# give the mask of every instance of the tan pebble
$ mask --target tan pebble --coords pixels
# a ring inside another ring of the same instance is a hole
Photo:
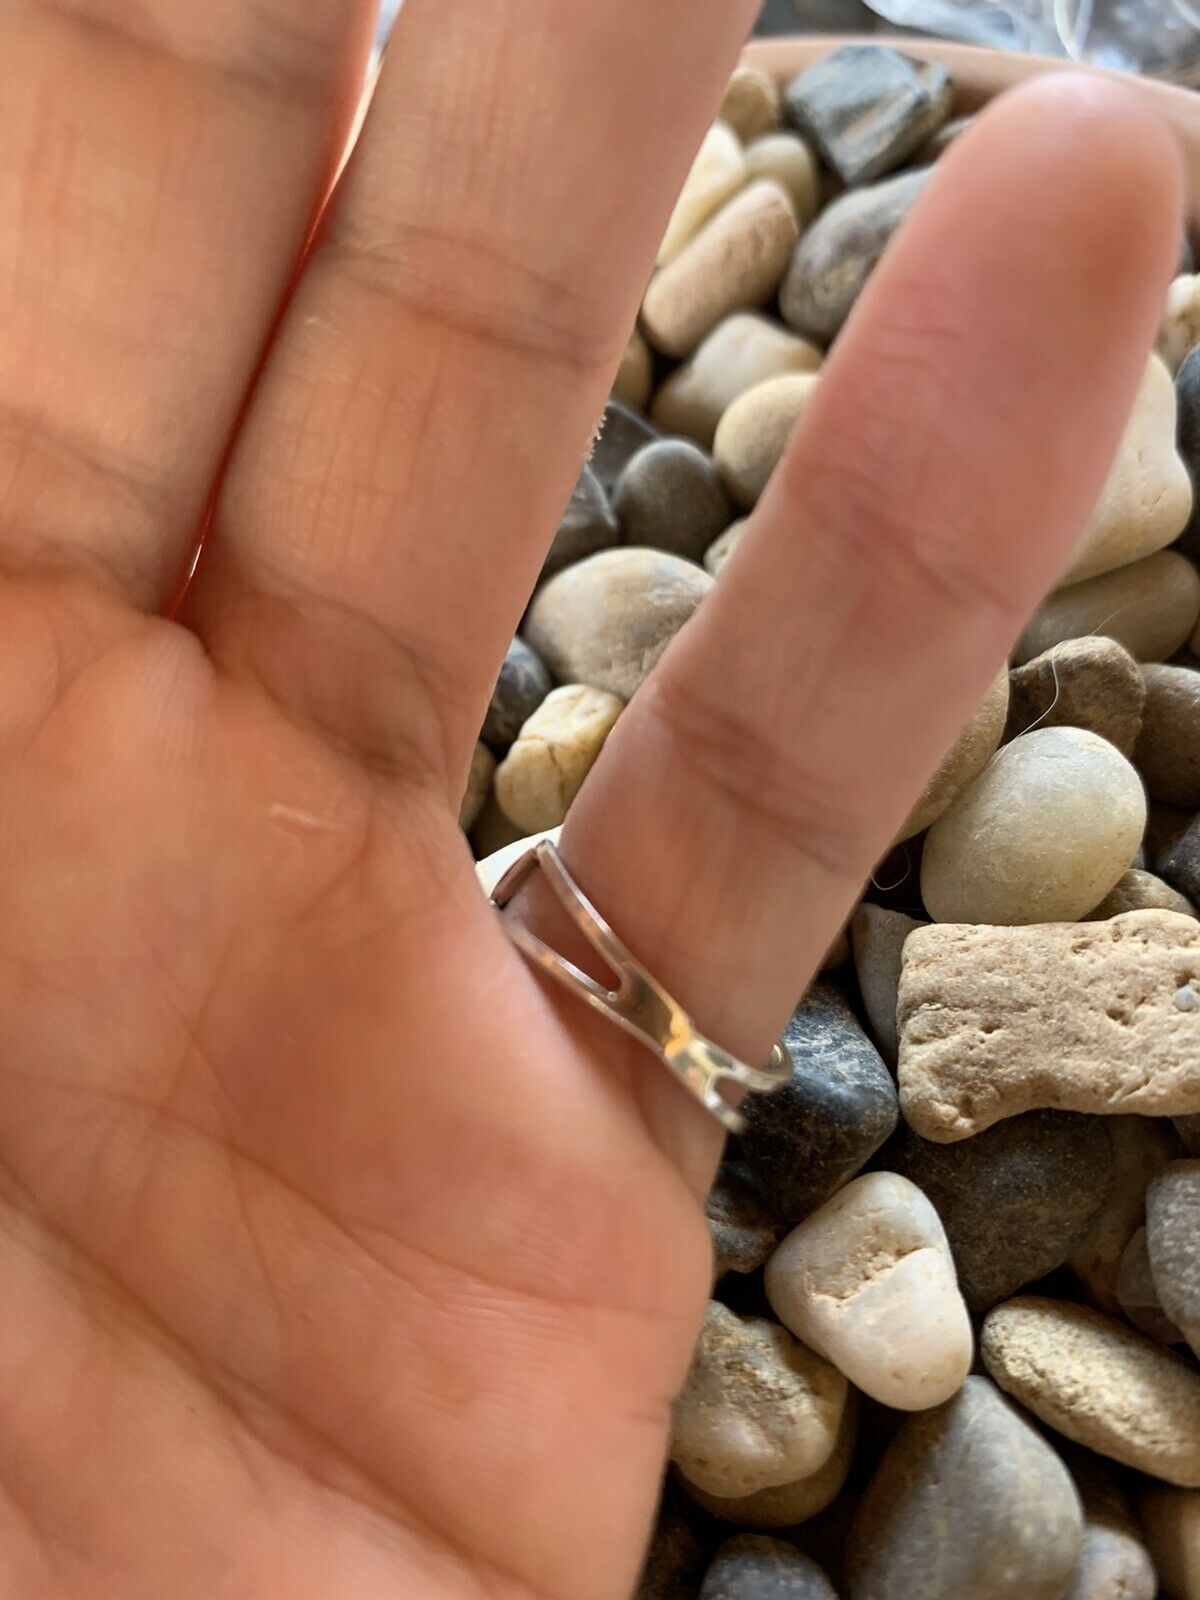
[[[1048,728],[1029,733],[1002,749],[982,775],[930,828],[923,851],[921,884],[924,903],[939,922],[1017,924],[1074,921],[1087,915],[1114,887],[1133,861],[1143,836],[1148,811],[1140,776],[1115,747],[1096,735],[1077,728]]]
[[[1116,1316],[1121,1308],[1115,1289],[1121,1258],[1135,1232],[1144,1222],[1146,1193],[1150,1182],[1178,1154],[1178,1144],[1169,1122],[1138,1116],[1116,1116],[1107,1120],[1114,1155],[1112,1187],[1105,1202],[1067,1263],[1097,1307]]]
[[[741,142],[734,130],[722,121],[717,121],[706,133],[674,208],[657,256],[657,265],[661,268],[674,259],[728,199],[744,186],[748,177],[748,168]]]
[[[885,1061],[894,1069],[898,1055],[897,1000],[904,944],[910,933],[927,924],[901,912],[865,902],[857,910],[851,924],[852,945],[859,986],[872,1033]]]
[[[1182,274],[1173,281],[1169,288],[1164,316],[1157,343],[1157,350],[1172,375],[1176,374],[1190,350],[1200,341],[1200,275]]]
[[[1158,1571],[1163,1593],[1170,1600],[1200,1600],[1200,1492],[1152,1486],[1143,1492],[1139,1504],[1139,1516],[1149,1549]]]
[[[497,762],[488,747],[481,742],[477,742],[472,757],[464,795],[460,806],[459,825],[465,832],[469,832],[475,824],[491,791],[492,782]]]
[[[653,363],[649,347],[639,330],[634,329],[628,341],[612,390],[617,397],[637,410],[645,410],[651,394],[653,379]]]
[[[746,160],[751,176],[775,178],[791,196],[799,224],[802,229],[817,215],[820,203],[820,178],[818,164],[809,146],[796,133],[780,132],[757,138],[746,148]]]
[[[974,1339],[944,1229],[932,1204],[912,1182],[891,1172],[874,1172],[853,1180],[790,1233],[767,1262],[764,1283],[773,1311],[798,1337],[838,1366],[858,1389],[895,1410],[923,1410],[944,1402],[959,1389],[971,1367]]]
[[[1122,878],[1110,894],[1090,914],[1086,921],[1101,921],[1133,911],[1146,910],[1164,910],[1195,917],[1198,913],[1189,900],[1160,878],[1142,869],[1131,869]]]
[[[927,784],[923,793],[900,832],[897,842],[903,842],[928,828],[981,774],[998,749],[1004,730],[1009,706],[1009,675],[1005,668],[995,679],[983,701]]]
[[[984,1364],[998,1385],[1049,1427],[1089,1449],[1163,1481],[1187,1487],[1200,1486],[1200,1369],[1126,1326],[1085,1306],[1029,1295],[1009,1301],[990,1312],[982,1327],[980,1347]]]
[[[1177,408],[1172,377],[1158,357],[1150,356],[1134,409],[1104,490],[1071,563],[1060,581],[1060,586],[1071,585],[1140,560],[1172,543],[1188,524],[1193,504],[1191,480],[1176,447]]]
[[[531,833],[560,826],[623,709],[623,701],[607,691],[583,685],[568,685],[552,691],[526,723],[496,772],[495,789],[500,808],[518,825]]]
[[[476,877],[485,895],[490,897],[506,872],[525,854],[544,838],[556,844],[561,834],[561,826],[531,835],[520,834],[515,838],[510,835],[490,853],[481,856],[476,865]],[[498,816],[508,821],[496,807]],[[479,838],[477,828],[475,838]]]
[[[704,1492],[730,1498],[794,1483],[820,1470],[834,1453],[848,1397],[847,1381],[834,1367],[793,1338],[785,1329],[766,1319],[741,1317],[714,1300],[710,1306],[685,1384],[672,1409],[671,1457],[689,1482]]]
[[[719,115],[737,134],[742,141],[748,142],[778,128],[781,120],[781,96],[778,86],[767,74],[752,66],[742,65],[735,70],[726,89]]]
[[[1019,639],[1013,659],[1019,664],[1029,661],[1064,640],[1095,634],[1115,638],[1140,662],[1161,662],[1173,656],[1190,635],[1200,614],[1200,575],[1186,558],[1173,551],[1164,551],[1120,569],[1057,591],[1045,601]]]
[[[736,311],[757,309],[767,303],[777,290],[800,232],[788,193],[774,180],[755,180],[735,195],[652,281],[642,303],[642,328],[654,347],[679,361],[690,355],[724,318]]]
[[[1063,641],[1012,672],[1010,710],[1005,736],[1008,741],[1038,727],[1069,726],[1084,728],[1106,738],[1127,756],[1131,756],[1139,733],[1146,696],[1141,668],[1127,650],[1114,639],[1095,635]]]
[[[744,518],[731,524],[729,528],[712,543],[704,557],[704,567],[714,578],[718,576],[740,542],[748,525],[748,519]]]
[[[915,931],[905,943],[898,1004],[900,1100],[903,1113],[916,1134],[939,1143],[968,1138],[1006,1117],[1037,1109],[1182,1117],[1200,1111],[1200,1012],[1178,1002],[1181,989],[1200,980],[1200,922],[1168,912],[1146,910],[1102,922],[1012,927],[937,925]]]
[[[740,395],[767,379],[790,373],[814,372],[821,365],[821,354],[815,346],[761,314],[742,312],[727,318],[706,338],[694,355],[668,378],[656,394],[651,411],[652,420],[663,432],[687,436],[711,450],[717,427],[724,413]]]
[[[768,379],[741,394],[722,416],[714,439],[713,456],[728,491],[737,503],[748,510],[756,504],[783,455],[789,439],[819,383],[819,375],[798,373]]]

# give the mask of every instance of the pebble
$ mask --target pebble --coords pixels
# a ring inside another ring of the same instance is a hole
[[[574,683],[554,690],[527,722],[495,773],[495,792],[500,807],[511,820],[530,834],[560,826],[624,707],[623,701],[607,691]]]
[[[1173,1124],[1188,1156],[1200,1156],[1200,1114],[1173,1119]]]
[[[559,682],[590,684],[628,701],[652,670],[679,629],[688,621],[715,581],[697,565],[664,552],[635,548],[623,548],[599,553],[566,569],[545,584],[534,598],[525,620],[525,635]]]
[[[949,1145],[931,1143],[904,1127],[883,1155],[889,1167],[914,1182],[936,1208],[950,1244],[963,1297],[972,1312],[983,1312],[1062,1265],[1087,1235],[1113,1187],[1114,1147],[1103,1120],[1049,1111],[1038,1111],[1009,1119],[968,1140]]]
[[[460,807],[459,826],[465,832],[469,832],[476,822],[489,795],[496,766],[495,758],[489,748],[481,742],[477,742],[472,756],[464,794]]]
[[[849,1391],[845,1380],[837,1370],[775,1323],[759,1318],[743,1318],[714,1300],[710,1305],[685,1384],[673,1407],[671,1457],[691,1483],[711,1494],[733,1496],[791,1483],[818,1470],[833,1453]]]
[[[710,545],[728,527],[734,515],[732,507],[712,458],[691,440],[667,438],[645,446],[631,458],[616,486],[612,502],[627,544],[662,550],[699,562]]]
[[[584,467],[541,568],[540,581],[544,581],[569,566],[599,551],[616,545],[620,540],[620,527],[609,503],[608,495],[591,469]]]
[[[1148,820],[1143,850],[1147,866],[1161,877],[1164,865],[1169,859],[1188,831],[1192,820],[1191,814],[1185,810],[1152,800],[1148,808]]]
[[[1163,877],[1195,906],[1200,906],[1200,813],[1161,860],[1160,869]]]
[[[1115,1315],[1120,1310],[1115,1284],[1121,1258],[1133,1234],[1144,1220],[1146,1190],[1150,1182],[1179,1151],[1170,1123],[1137,1116],[1117,1116],[1106,1119],[1114,1155],[1111,1187],[1107,1199],[1087,1233],[1071,1254],[1069,1266],[1099,1308]]]
[[[676,202],[657,256],[657,265],[661,268],[673,260],[720,208],[747,183],[749,174],[742,142],[737,133],[724,121],[718,120],[706,133]]]
[[[983,772],[999,747],[1005,728],[1009,705],[1009,673],[1002,668],[976,712],[926,785],[922,795],[910,814],[898,837],[901,842],[925,830],[953,804]]]
[[[1165,1594],[1171,1600],[1200,1600],[1200,1493],[1153,1486],[1143,1492],[1139,1504],[1139,1518]]]
[[[753,66],[741,65],[733,73],[727,86],[718,116],[732,128],[742,142],[747,143],[780,128],[782,113],[782,100],[779,87],[771,77]]]
[[[712,1543],[701,1525],[703,1520],[692,1502],[679,1486],[668,1479],[665,1484],[653,1534],[633,1600],[694,1600],[711,1555]]]
[[[1177,445],[1194,487],[1200,485],[1200,349],[1193,349],[1184,359],[1177,373],[1175,382],[1178,419],[1177,430]],[[1187,529],[1176,546],[1193,560],[1200,558],[1200,506],[1196,506]]]
[[[941,1404],[960,1388],[973,1362],[973,1337],[969,1316],[958,1287],[950,1246],[934,1206],[911,1181],[894,1173],[878,1171],[858,1177],[792,1231],[767,1262],[764,1283],[773,1311],[796,1336],[836,1365],[858,1389],[890,1408],[912,1412]]]
[[[1141,734],[1133,757],[1152,797],[1189,810],[1200,808],[1200,671],[1188,667],[1154,664],[1144,668],[1146,703]]]
[[[731,524],[721,536],[706,551],[703,564],[705,568],[714,578],[718,576],[740,542],[748,525],[748,518],[741,518]]]
[[[605,496],[610,496],[629,459],[644,446],[660,437],[659,432],[641,412],[617,398],[610,398],[597,431],[589,467]],[[612,537],[606,542],[611,545],[619,539],[619,529],[614,517],[611,521]]]
[[[718,1552],[701,1588],[699,1600],[838,1600],[822,1568],[791,1545],[779,1540],[759,1535],[742,1535],[726,1543]]]
[[[1157,1573],[1124,1499],[1097,1469],[1080,1472],[1073,1461],[1071,1465],[1082,1500],[1084,1512],[1083,1536],[1078,1565],[1063,1600],[1155,1600],[1158,1590]]]
[[[1116,746],[1125,755],[1131,757],[1140,731],[1146,695],[1141,669],[1131,654],[1114,639],[1093,635],[1063,641],[1012,672],[1010,705],[1004,737],[1007,742],[1036,727],[1072,726],[1094,732]]]
[[[1200,1160],[1183,1160],[1172,1163],[1151,1182],[1147,1194],[1147,1243],[1153,1281],[1166,1316],[1180,1330],[1195,1353],[1200,1354]]]
[[[1200,276],[1184,273],[1175,278],[1169,288],[1164,316],[1157,343],[1157,351],[1172,374],[1178,371],[1187,355],[1200,341]]]
[[[496,753],[503,754],[517,738],[523,725],[547,697],[551,689],[550,676],[542,662],[523,640],[514,638],[507,652],[494,687],[481,734],[482,740]]]
[[[1088,1307],[1037,1296],[1015,1298],[991,1311],[983,1324],[980,1347],[985,1367],[999,1385],[1049,1427],[1089,1449],[1164,1481],[1192,1488],[1200,1483],[1200,1372],[1192,1364],[1117,1321]]]
[[[712,1239],[718,1278],[728,1272],[747,1274],[764,1265],[786,1230],[786,1226],[773,1217],[766,1208],[745,1166],[739,1162],[728,1160],[723,1163],[706,1204],[706,1213]]]
[[[1200,575],[1189,561],[1174,551],[1164,551],[1120,569],[1060,590],[1045,601],[1020,637],[1013,656],[1018,665],[1029,661],[1065,640],[1096,633],[1116,639],[1140,662],[1162,662],[1173,656],[1188,639],[1200,615]]]
[[[718,324],[735,311],[759,308],[770,300],[780,283],[799,236],[798,222],[787,192],[775,180],[761,179],[753,181],[733,197],[651,282],[642,304],[642,327],[651,344],[664,354],[679,359],[689,357]]]
[[[1072,1478],[1056,1453],[984,1377],[972,1376],[946,1405],[905,1421],[871,1481],[853,1523],[847,1549],[847,1600],[1024,1600],[1061,1600],[1077,1565],[1084,1530],[1081,1506]]]
[[[1196,909],[1188,899],[1152,873],[1139,869],[1132,869],[1125,874],[1111,893],[1093,911],[1086,920],[1104,920],[1133,911],[1155,909],[1172,911],[1184,915],[1197,916]]]
[[[1151,1268],[1147,1229],[1141,1226],[1132,1236],[1119,1262],[1116,1279],[1116,1297],[1121,1311],[1135,1328],[1160,1344],[1169,1345],[1182,1341],[1182,1334],[1163,1309]]]
[[[746,161],[751,177],[772,178],[779,182],[791,198],[799,225],[802,229],[808,225],[816,214],[820,203],[820,176],[818,166],[811,150],[804,140],[789,132],[775,132],[756,138],[746,148]]]
[[[857,976],[864,1007],[873,1037],[885,1062],[894,1068],[898,1056],[897,999],[904,943],[910,933],[926,924],[901,912],[865,902],[857,909],[851,924],[851,940]]]
[[[1200,983],[1200,922],[1171,913],[1147,910],[1104,922],[1013,927],[935,925],[912,934],[905,946],[898,1007],[900,1100],[905,1119],[920,1136],[943,1144],[967,1138],[1008,1117],[1039,1108],[1099,1114],[1186,1115],[1200,1110],[1200,1011],[1179,1007],[1176,997],[1189,980]]]
[[[792,373],[814,372],[821,365],[821,354],[815,346],[760,313],[738,312],[722,321],[704,341],[689,360],[676,369],[662,385],[654,399],[651,414],[656,425],[665,432],[689,437],[706,449],[711,449],[721,417],[739,396],[768,379]]]
[[[806,231],[792,259],[780,293],[780,308],[785,321],[803,334],[825,344],[834,340],[891,238],[917,200],[929,176],[930,169],[904,173],[834,200]]]
[[[629,337],[613,386],[613,394],[625,404],[639,411],[645,410],[651,395],[653,384],[653,362],[650,350],[639,330],[635,328]]]
[[[930,165],[937,161],[959,137],[970,129],[977,119],[973,113],[951,118],[940,126],[919,148],[913,155],[911,164],[915,166]]]
[[[740,395],[726,410],[717,426],[713,447],[714,460],[730,496],[743,509],[754,508],[783,455],[792,433],[820,382],[816,373],[792,373],[764,380]]]
[[[1146,822],[1146,800],[1140,777],[1127,759],[1107,741],[1081,728],[1041,728],[1004,747],[984,773],[930,828],[923,853],[921,884],[923,900],[935,921],[1010,925],[1073,921],[1084,917],[1110,892],[1130,866],[1140,846]]]
[[[831,983],[819,980],[799,1006],[783,1036],[795,1067],[789,1083],[769,1097],[751,1096],[745,1108],[747,1127],[741,1138],[741,1154],[772,1212],[787,1222],[800,1222],[853,1177],[894,1131],[898,1118],[896,1084],[841,991]]]
[[[953,101],[953,87],[948,73],[940,65],[916,61],[887,46],[847,45],[831,53],[791,81],[784,95],[787,119],[815,144],[828,166],[848,186],[862,185],[893,170],[914,153],[949,115]]]

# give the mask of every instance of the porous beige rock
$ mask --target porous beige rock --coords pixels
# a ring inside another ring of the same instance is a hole
[[[525,724],[495,774],[495,793],[502,811],[529,834],[559,826],[622,712],[624,701],[608,691],[576,683],[553,690]]]
[[[1139,1500],[1139,1519],[1160,1578],[1163,1594],[1170,1600],[1200,1600],[1200,1492],[1152,1486],[1144,1491]]]
[[[748,519],[743,518],[734,522],[713,543],[706,552],[704,558],[704,567],[714,578],[719,576],[725,565],[739,544],[748,525]]]
[[[1191,811],[1200,808],[1200,671],[1186,666],[1152,664],[1144,668],[1146,699],[1142,728],[1133,757],[1144,778],[1153,798]]]
[[[921,885],[924,902],[935,921],[1016,924],[1078,920],[1095,908],[1129,868],[1141,844],[1148,812],[1140,775],[1112,744],[1087,730],[1065,727],[1035,730],[1004,747],[978,779],[931,826],[923,848]]]
[[[781,96],[778,86],[770,76],[756,67],[743,64],[736,69],[729,80],[718,115],[737,133],[741,141],[748,142],[779,127],[781,116]]]
[[[866,902],[859,907],[851,921],[851,940],[859,986],[871,1031],[881,1054],[890,1066],[895,1067],[898,1051],[897,1000],[904,944],[909,934],[926,924],[899,911]]]
[[[671,1457],[691,1484],[705,1492],[730,1498],[794,1483],[822,1469],[835,1450],[848,1395],[847,1381],[836,1369],[777,1324],[762,1318],[743,1318],[714,1300],[710,1305],[686,1381],[672,1411]]]
[[[1133,868],[1126,873],[1111,892],[1090,914],[1086,920],[1098,921],[1140,910],[1165,910],[1184,915],[1196,916],[1197,912],[1189,900],[1156,875],[1141,869]]]
[[[779,182],[788,193],[793,203],[799,224],[802,229],[816,216],[820,203],[820,170],[811,149],[803,139],[791,132],[775,132],[755,139],[746,147],[746,162],[752,177],[769,177]]]
[[[1180,274],[1172,283],[1168,291],[1167,302],[1156,348],[1166,366],[1172,375],[1176,374],[1190,350],[1200,341],[1200,275]]]
[[[738,310],[759,308],[768,302],[778,286],[800,232],[788,192],[772,179],[754,180],[728,201],[667,265],[653,278],[642,303],[642,328],[654,348],[678,360],[686,359],[725,317]]]
[[[1106,738],[1127,756],[1131,756],[1139,733],[1146,696],[1141,667],[1118,641],[1097,634],[1062,642],[1011,673],[1011,702],[1004,736],[1009,741],[1037,727],[1070,726],[1084,728]]]
[[[1060,586],[1072,585],[1147,557],[1171,544],[1189,523],[1193,502],[1191,479],[1176,447],[1176,397],[1171,373],[1157,356],[1149,358],[1132,414],[1104,490],[1072,560],[1060,580]]]
[[[492,782],[496,767],[495,757],[483,742],[477,742],[472,756],[464,795],[460,806],[459,826],[468,833],[475,824],[491,791]]]
[[[1112,1183],[1107,1200],[1069,1260],[1069,1266],[1097,1307],[1115,1315],[1121,1310],[1115,1288],[1119,1264],[1132,1237],[1144,1220],[1146,1191],[1151,1180],[1179,1153],[1178,1141],[1169,1122],[1140,1116],[1118,1116],[1106,1119],[1114,1154]]]
[[[985,1366],[998,1385],[1048,1426],[1089,1449],[1163,1481],[1186,1487],[1200,1486],[1200,1372],[1195,1365],[1113,1319],[1082,1305],[1029,1295],[1010,1300],[989,1313],[982,1327],[980,1349]]]
[[[892,1172],[874,1172],[855,1179],[792,1231],[767,1262],[764,1283],[772,1308],[786,1326],[845,1373],[858,1389],[892,1408],[913,1412],[941,1404],[957,1391],[970,1371],[974,1339],[944,1229],[932,1204],[912,1182]]]
[[[1103,635],[1116,639],[1140,662],[1162,662],[1173,656],[1190,636],[1200,614],[1200,575],[1185,557],[1173,551],[1163,551],[1125,567],[1059,590],[1047,599],[1026,628],[1015,649],[1014,660],[1019,664],[1030,661],[1062,641],[1087,635]]]
[[[997,750],[1004,732],[1009,704],[1009,674],[1003,669],[993,682],[980,706],[927,784],[898,837],[901,842],[927,829],[981,774]]]
[[[642,334],[635,328],[629,339],[619,367],[612,391],[619,399],[638,410],[644,410],[650,397],[653,379],[653,365],[651,353]]]
[[[816,373],[794,373],[768,379],[741,394],[724,413],[718,425],[713,444],[713,456],[728,491],[736,503],[746,509],[754,508],[782,457],[793,430],[810,401],[820,380]]]
[[[735,130],[719,119],[706,133],[675,205],[658,252],[657,265],[661,268],[673,260],[729,198],[746,184],[748,169],[742,143]]]
[[[740,395],[769,379],[791,373],[808,373],[819,369],[822,357],[817,347],[761,314],[740,311],[721,322],[688,360],[665,381],[655,397],[651,412],[654,423],[665,432],[689,437],[710,451],[721,417]]]
[[[905,943],[898,1004],[900,1100],[905,1119],[920,1136],[941,1143],[967,1138],[1006,1117],[1041,1108],[1104,1114],[1183,1116],[1200,1111],[1200,1011],[1190,1004],[1191,985],[1200,985],[1200,921],[1173,913],[1145,910],[1102,922],[1021,927],[937,925],[915,931]]]

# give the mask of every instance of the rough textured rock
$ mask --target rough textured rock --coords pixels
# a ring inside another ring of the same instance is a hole
[[[990,1312],[982,1328],[980,1350],[988,1371],[998,1384],[1048,1426],[1089,1449],[1162,1480],[1186,1487],[1200,1486],[1200,1371],[1191,1363],[1117,1321],[1087,1307],[1031,1295],[1012,1300]]]
[[[752,509],[764,491],[820,381],[816,373],[792,373],[762,381],[738,397],[724,413],[717,428],[713,447],[715,464],[732,499],[744,509]]]
[[[796,250],[780,293],[780,308],[785,321],[804,335],[827,343],[837,335],[890,240],[918,198],[928,178],[930,168],[899,175],[834,200],[807,229]]]
[[[741,1154],[769,1208],[786,1222],[800,1221],[851,1179],[894,1131],[898,1117],[896,1090],[892,1077],[840,991],[828,982],[818,982],[797,1010],[783,1037],[795,1064],[791,1082],[771,1096],[752,1096],[746,1106],[747,1127],[741,1139]]]
[[[1112,1185],[1107,1199],[1084,1237],[1071,1254],[1069,1266],[1096,1305],[1113,1315],[1120,1311],[1115,1285],[1120,1261],[1132,1236],[1144,1220],[1146,1190],[1151,1180],[1179,1153],[1178,1141],[1169,1122],[1138,1116],[1119,1116],[1105,1119],[1114,1151]]]
[[[758,1535],[743,1535],[730,1541],[719,1550],[701,1588],[699,1600],[838,1600],[826,1575],[816,1563],[786,1542]]]
[[[610,398],[598,428],[592,451],[589,468],[605,495],[610,495],[628,460],[646,444],[661,436],[642,413],[616,398]],[[612,521],[613,536],[609,543],[615,543],[620,534],[614,517]]]
[[[910,933],[926,924],[903,913],[865,902],[857,909],[851,924],[851,938],[856,970],[864,1006],[874,1039],[885,1061],[894,1068],[898,1056],[897,1001],[904,943]]]
[[[944,1231],[934,1207],[914,1184],[892,1172],[872,1172],[854,1180],[789,1234],[766,1264],[765,1285],[771,1306],[784,1325],[838,1367],[859,1390],[893,1409],[912,1411],[938,1406],[958,1390],[971,1368],[974,1338]]]
[[[669,433],[689,437],[706,449],[711,449],[721,417],[742,394],[767,380],[788,374],[816,372],[822,362],[818,348],[763,315],[743,311],[724,320],[705,340],[692,357],[666,379],[654,399],[651,416],[658,427]]]
[[[748,525],[748,519],[743,518],[732,523],[718,539],[706,551],[703,564],[705,568],[714,578],[718,576],[740,542]]]
[[[1087,1235],[1111,1193],[1114,1179],[1113,1143],[1103,1119],[1040,1111],[1009,1119],[968,1140],[951,1145],[932,1144],[904,1127],[883,1154],[888,1167],[913,1181],[936,1207],[951,1247],[963,1296],[972,1312],[984,1311],[1062,1265]]]
[[[1166,1316],[1182,1333],[1195,1353],[1200,1354],[1200,1160],[1184,1160],[1171,1164],[1151,1182],[1147,1194],[1147,1245],[1153,1281]]]
[[[733,1161],[725,1161],[707,1201],[706,1213],[713,1242],[717,1277],[731,1271],[744,1274],[754,1271],[766,1262],[786,1230],[786,1225],[779,1222],[767,1209],[743,1164]]]
[[[1160,1344],[1169,1345],[1182,1342],[1180,1330],[1165,1313],[1154,1281],[1149,1254],[1147,1228],[1141,1227],[1133,1234],[1118,1264],[1116,1280],[1116,1297],[1122,1313],[1135,1328]]]
[[[1164,1595],[1170,1600],[1200,1600],[1200,1492],[1152,1486],[1142,1493],[1139,1503],[1139,1518],[1160,1578]]]
[[[1174,374],[1178,371],[1187,355],[1200,341],[1200,278],[1184,271],[1171,283],[1157,346],[1158,352],[1170,372]]]
[[[464,794],[460,807],[459,824],[463,830],[469,832],[476,822],[488,797],[496,767],[495,757],[485,744],[478,742],[473,753]]]
[[[1077,728],[1046,728],[1031,732],[1003,748],[976,782],[931,827],[924,847],[921,884],[924,902],[936,921],[1018,925],[1082,919],[1111,891],[1130,866],[1141,843],[1146,823],[1146,801],[1140,777],[1125,757],[1101,737]]]
[[[1045,601],[1021,636],[1013,655],[1017,664],[1028,662],[1062,641],[1088,635],[1099,634],[1114,638],[1141,662],[1162,662],[1173,656],[1188,639],[1200,614],[1200,575],[1189,561],[1175,551],[1164,551],[1120,569],[1057,591]]]
[[[671,1457],[691,1483],[708,1493],[727,1496],[744,1495],[794,1482],[819,1470],[834,1452],[848,1393],[845,1378],[822,1358],[795,1340],[785,1329],[764,1319],[742,1317],[715,1301],[710,1306],[685,1384],[673,1407]]]
[[[502,754],[515,741],[523,725],[550,693],[551,683],[548,671],[533,651],[519,638],[512,641],[500,670],[483,726],[481,738],[495,753]]]
[[[817,146],[829,168],[848,186],[861,185],[894,170],[913,154],[949,115],[953,101],[953,86],[946,70],[935,64],[912,59],[891,48],[865,44],[840,47],[792,80],[784,93],[786,118]]]
[[[1158,1586],[1155,1568],[1125,1500],[1088,1460],[1088,1469],[1081,1472],[1075,1460],[1068,1461],[1084,1506],[1084,1530],[1078,1566],[1063,1600],[1155,1600]]]
[[[1037,727],[1071,726],[1090,730],[1112,743],[1127,756],[1131,756],[1139,733],[1146,696],[1141,669],[1129,652],[1114,639],[1094,635],[1064,641],[1011,673],[1011,702],[1004,737],[1007,742]]]
[[[633,1600],[694,1600],[711,1555],[714,1542],[703,1524],[707,1520],[677,1485],[668,1480],[665,1485],[654,1532]]]
[[[806,227],[817,213],[820,202],[820,174],[816,160],[804,140],[789,132],[776,132],[757,138],[746,147],[746,160],[751,176],[771,178],[780,183],[791,199],[801,228]]]
[[[953,804],[983,772],[996,752],[1003,736],[1009,707],[1009,675],[1005,669],[994,681],[981,705],[927,784],[923,793],[900,832],[899,839],[903,841],[925,830]]]
[[[664,439],[645,446],[631,458],[617,484],[612,502],[627,544],[663,550],[699,562],[716,537],[727,528],[735,513],[711,457],[690,440]]]
[[[627,343],[612,389],[615,397],[636,410],[644,411],[651,396],[653,380],[653,362],[649,348],[639,330],[634,329]]]
[[[589,684],[628,700],[649,674],[677,632],[693,614],[714,581],[696,564],[662,552],[631,547],[602,552],[565,570],[544,586],[533,599],[525,624],[526,636],[559,682]]]
[[[1162,876],[1175,888],[1189,899],[1193,906],[1200,906],[1200,813],[1163,856],[1158,864]]]
[[[1137,910],[1166,910],[1185,915],[1197,916],[1196,909],[1188,899],[1155,875],[1140,869],[1131,869],[1122,878],[1112,892],[1093,911],[1086,920],[1105,920]]]
[[[1153,798],[1190,810],[1200,809],[1200,671],[1186,667],[1166,665],[1148,665],[1144,670],[1146,697],[1143,723],[1134,758]]]
[[[727,200],[745,185],[749,175],[743,145],[737,133],[724,121],[718,120],[706,133],[674,207],[657,256],[657,265],[662,268],[677,256]]]
[[[972,1376],[948,1404],[906,1421],[887,1452],[860,1505],[847,1545],[847,1600],[1018,1600],[1061,1600],[1077,1564],[1083,1533],[1081,1503],[1068,1471],[1053,1450],[985,1378]]]
[[[1200,923],[1171,912],[1137,912],[1102,923],[1056,924],[1027,928],[939,925],[916,931],[905,944],[898,1008],[900,1031],[899,1081],[903,1115],[918,1134],[940,1143],[969,1137],[1004,1118],[1035,1109],[1156,1116],[1188,1115],[1200,1110],[1200,1011],[1186,998],[1200,982]]]
[[[734,71],[727,86],[718,115],[732,128],[742,142],[746,143],[779,128],[782,114],[782,104],[780,90],[774,79],[756,67],[743,64]]]
[[[605,690],[575,683],[552,691],[524,725],[518,737],[495,772],[495,792],[498,805],[513,822],[530,834],[560,826],[623,709],[623,700]]]

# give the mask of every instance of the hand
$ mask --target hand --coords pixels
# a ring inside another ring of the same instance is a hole
[[[455,810],[489,688],[603,404],[671,200],[751,19],[750,0],[408,0],[361,146],[281,320],[276,318],[352,121],[375,8],[365,0],[8,0],[0,9],[4,354],[0,375],[0,1282],[0,1590],[19,1599],[624,1600],[647,1532],[668,1418],[708,1290],[709,1249],[697,1199],[716,1160],[716,1134],[659,1065],[530,974],[479,895]],[[1179,182],[1165,136],[1121,91],[1062,79],[1016,96],[953,152],[827,366],[818,399],[723,581],[625,716],[572,814],[563,853],[633,948],[723,1044],[762,1057],[878,855],[1068,551],[1101,484],[1149,345],[1175,249]],[[210,507],[211,538],[177,621],[164,621]]]

